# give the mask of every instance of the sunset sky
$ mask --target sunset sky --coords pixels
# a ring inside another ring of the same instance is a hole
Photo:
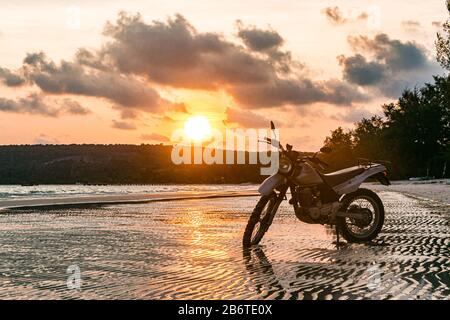
[[[283,141],[293,143],[298,150],[312,151],[320,147],[326,135],[338,126],[349,128],[362,117],[380,113],[382,104],[395,100],[404,88],[412,88],[432,79],[432,75],[444,73],[435,60],[434,40],[447,16],[444,0],[323,1],[249,0],[208,1],[204,0],[124,1],[97,0],[89,1],[43,0],[2,1],[0,15],[0,144],[65,143],[167,143],[172,131],[183,126],[188,117],[200,115],[206,116],[214,128],[259,128],[268,126],[268,121],[273,120],[280,128]]]

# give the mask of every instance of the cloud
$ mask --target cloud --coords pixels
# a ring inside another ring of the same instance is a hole
[[[360,85],[371,85],[377,83],[382,80],[385,76],[386,68],[382,63],[374,62],[369,62],[364,56],[360,54],[355,55],[347,58],[344,56],[338,56],[339,63],[343,68],[344,78],[350,82]]]
[[[243,48],[225,40],[219,34],[209,33],[198,33],[188,21],[179,14],[173,19],[169,19],[167,23],[157,22],[146,24],[139,15],[131,16],[122,13],[115,24],[108,23],[104,34],[114,39],[103,50],[102,54],[107,56],[121,72],[142,75],[157,83],[178,87],[197,89],[216,89],[228,84],[235,84],[266,81],[270,79],[272,68],[264,60],[255,58],[247,53]]]
[[[433,27],[440,28],[438,29],[442,28],[443,24],[441,21],[432,21],[432,23],[431,23]]]
[[[109,72],[98,70],[87,70],[79,64],[71,62],[63,61],[58,65],[52,61],[48,60],[44,53],[34,53],[29,55],[23,60],[30,73],[29,77],[43,92],[53,94],[71,94],[105,98],[120,105],[125,107],[136,108],[144,110],[151,110],[160,107],[163,101],[160,97],[156,90],[152,89],[145,83],[132,76],[124,76],[113,71]]]
[[[292,105],[305,105],[317,102],[326,102],[338,105],[351,105],[353,101],[366,101],[367,98],[359,92],[357,88],[338,80],[330,80],[322,82],[317,82],[307,79],[294,80],[286,79],[279,79],[270,83],[258,84],[236,87],[232,89],[231,93],[237,100],[252,108],[271,107],[283,105],[287,104]]]
[[[23,98],[19,98],[15,100],[10,99],[0,98],[0,111],[6,112],[21,113],[37,114],[47,116],[55,117],[59,114],[59,110],[49,105],[45,102],[43,97],[39,94],[33,93],[28,96]]]
[[[349,37],[348,42],[354,50],[359,50],[371,54],[376,60],[383,61],[391,68],[394,70],[405,70],[423,68],[429,61],[424,47],[414,42],[409,41],[407,42],[401,42],[400,40],[390,39],[387,34],[382,33],[377,35],[372,39],[365,36]]]
[[[373,113],[365,109],[360,107],[356,107],[356,108],[346,110],[344,113],[339,113],[335,115],[334,114],[331,118],[335,120],[342,121],[350,123],[354,123],[359,121],[363,119],[364,118],[369,118],[373,116]]]
[[[34,144],[45,144],[43,145],[52,144],[58,144],[59,142],[59,140],[55,138],[50,137],[44,134],[40,134],[39,136],[34,139]]]
[[[352,10],[347,14],[346,14],[337,6],[333,7],[327,7],[322,10],[322,12],[326,17],[328,21],[335,25],[340,25],[352,22],[363,20],[367,20],[368,18],[368,13],[367,13],[363,11],[359,11],[357,12]]]
[[[253,112],[247,110],[243,110],[235,108],[228,108],[226,112],[227,118],[226,123],[234,123],[239,125],[245,128],[264,128],[268,126],[270,120],[260,115]]]
[[[279,33],[273,30],[265,30],[259,29],[255,27],[251,27],[245,28],[239,20],[238,25],[239,30],[238,35],[243,41],[246,46],[255,51],[260,51],[262,52],[277,49],[283,45],[284,40],[279,34]]]
[[[0,79],[2,79],[4,84],[9,87],[15,87],[23,85],[26,81],[27,80],[20,75],[12,72],[8,69],[0,67]]]
[[[60,104],[63,110],[70,114],[77,115],[86,115],[90,113],[92,112],[88,109],[84,107],[79,103],[76,101],[69,99],[65,98]]]
[[[4,68],[0,68],[0,77],[7,86],[19,86],[25,83],[36,85],[41,91],[43,95],[77,95],[102,98],[112,102],[114,107],[123,114],[125,118],[130,115],[137,117],[140,112],[157,113],[163,113],[173,107],[176,111],[180,108],[180,104],[171,102],[162,98],[156,90],[150,86],[148,82],[132,74],[122,74],[110,66],[106,67],[99,63],[95,63],[91,52],[81,49],[77,52],[74,61],[62,61],[57,63],[48,58],[44,52],[28,53],[23,61],[23,66],[16,73]],[[90,113],[74,101],[64,100],[67,104],[65,108],[68,113],[80,115]]]
[[[391,39],[385,34],[378,34],[372,39],[365,36],[349,37],[348,41],[353,50],[358,53],[349,57],[343,55],[339,56],[338,60],[343,69],[343,78],[352,84],[368,87],[376,88],[388,97],[397,97],[406,87],[424,83],[433,74],[439,73],[441,69],[435,61],[429,57],[425,48],[414,42],[403,42],[399,40]]]
[[[156,21],[147,25],[139,15],[129,15],[121,13],[116,23],[107,23],[104,34],[112,39],[95,55],[111,63],[111,67],[121,73],[144,77],[151,82],[161,85],[179,88],[214,90],[225,90],[234,97],[237,103],[244,107],[257,108],[270,106],[274,107],[289,104],[299,104],[321,102],[335,102],[336,93],[333,88],[327,87],[327,82],[319,83],[291,72],[291,68],[296,68],[296,63],[290,59],[290,53],[279,50],[284,40],[274,31],[240,26],[239,33],[245,46],[228,41],[220,34],[206,32],[201,34],[180,14],[163,22]],[[95,59],[88,55],[89,66],[96,65]],[[352,103],[351,98],[345,99],[345,103]]]
[[[41,94],[33,93],[25,97],[13,99],[0,98],[0,111],[5,112],[35,114],[52,117],[56,117],[62,114],[83,115],[90,113],[90,111],[82,106],[76,101],[66,98],[61,101],[55,100],[51,101]]]
[[[339,7],[335,6],[336,7],[328,7],[324,9],[323,9],[322,13],[323,12],[329,21],[335,24],[342,24],[346,22],[346,20],[343,16],[343,14],[340,10]]]
[[[163,135],[155,133],[150,133],[152,134],[145,134],[141,135],[141,139],[146,141],[163,142],[168,142],[170,141],[169,138]]]
[[[126,130],[135,130],[136,128],[135,124],[130,122],[121,121],[113,120],[112,123],[113,121],[112,127],[117,129]]]
[[[237,22],[238,32],[238,36],[249,50],[265,55],[272,63],[279,72],[288,73],[292,71],[293,67],[298,67],[302,68],[303,64],[293,61],[292,58],[290,51],[283,51],[282,48],[284,40],[279,33],[272,29],[264,30],[265,29],[260,29],[254,26],[245,26],[239,19]]]
[[[197,31],[183,16],[177,15],[164,21],[144,22],[141,16],[120,13],[117,20],[106,24],[104,34],[108,39],[98,50],[80,48],[71,60],[53,61],[43,52],[28,53],[21,68],[16,72],[1,68],[0,78],[11,85],[36,85],[44,95],[66,95],[95,97],[107,100],[115,110],[119,111],[123,119],[135,119],[143,112],[157,114],[172,112],[186,112],[183,103],[175,103],[162,97],[158,90],[166,88],[176,88],[227,92],[239,108],[248,109],[289,106],[303,106],[316,103],[326,103],[349,106],[356,102],[366,101],[367,97],[354,84],[335,79],[316,81],[303,72],[301,63],[292,59],[290,52],[283,49],[284,40],[276,30],[259,28],[238,23],[238,38],[242,43],[232,42],[219,33]],[[83,110],[73,105],[71,109],[73,113],[84,114]]]

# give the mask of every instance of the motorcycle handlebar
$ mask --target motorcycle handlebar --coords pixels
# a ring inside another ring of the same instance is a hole
[[[284,149],[280,142],[276,140],[266,137],[263,138],[265,139],[259,142],[265,142],[269,144],[273,145],[277,147],[282,151],[284,151]],[[279,144],[277,145],[273,144],[275,143]]]

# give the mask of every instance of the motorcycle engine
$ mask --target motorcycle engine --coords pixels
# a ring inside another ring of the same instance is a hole
[[[297,198],[299,202],[302,207],[311,207],[316,205],[319,200],[320,202],[320,192],[315,188],[311,188],[307,187],[309,188],[301,188],[297,189]]]
[[[336,213],[340,206],[340,202],[336,201],[323,204],[321,200],[321,196],[320,191],[317,187],[307,187],[305,188],[300,188],[296,189],[296,200],[299,205],[296,210],[296,214],[297,218],[304,222],[309,223],[328,223],[333,214]]]
[[[301,209],[300,214],[304,216],[305,214],[309,216],[312,220],[316,221],[320,218],[321,214],[320,208],[321,204],[320,197],[320,192],[317,188],[313,187],[308,187],[306,188],[301,188],[297,189],[297,198],[300,205],[299,209]]]

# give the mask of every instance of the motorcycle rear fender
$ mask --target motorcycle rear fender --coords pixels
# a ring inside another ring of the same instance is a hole
[[[378,178],[380,174],[382,175],[387,170],[385,166],[380,164],[376,164],[369,167],[362,173],[347,181],[337,186],[333,187],[334,191],[339,195],[350,193],[355,191],[359,188],[361,184],[369,178],[372,177]]]
[[[264,180],[258,189],[258,191],[261,195],[265,196],[270,194],[279,186],[287,183],[287,178],[282,175],[278,173],[276,173]]]

